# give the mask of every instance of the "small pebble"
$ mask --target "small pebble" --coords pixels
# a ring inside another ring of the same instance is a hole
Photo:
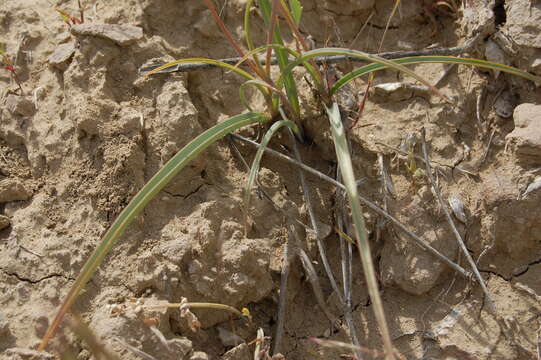
[[[0,181],[0,203],[15,201],[22,201],[30,199],[30,192],[26,188],[22,182],[16,179],[12,178],[8,178]]]
[[[7,216],[1,215],[0,216],[0,230],[2,230],[10,226],[10,220]]]
[[[467,223],[467,219],[466,214],[464,209],[464,205],[461,199],[456,195],[452,195],[448,200],[448,202],[453,212],[453,213],[458,220],[465,224]]]
[[[65,70],[69,65],[71,59],[75,52],[75,45],[74,41],[69,43],[61,44],[55,50],[49,57],[48,60],[50,64],[61,70]]]

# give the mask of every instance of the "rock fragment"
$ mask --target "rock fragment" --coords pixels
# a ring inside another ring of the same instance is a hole
[[[449,197],[448,201],[450,208],[451,206],[452,211],[456,218],[464,224],[467,224],[467,217],[465,212],[465,208],[463,203],[459,196],[455,195],[453,195]]]
[[[24,201],[30,199],[30,192],[26,188],[19,180],[8,178],[0,181],[0,203],[8,202],[13,201]]]
[[[486,45],[485,52],[485,57],[487,61],[493,62],[501,64],[507,64],[505,53],[496,42],[491,39],[489,39]],[[501,71],[497,70],[493,70],[494,76],[497,79]]]
[[[541,22],[541,7],[533,5],[533,1],[529,0],[513,0],[511,5],[506,6],[507,10],[506,13],[507,17],[504,31],[517,45],[528,47],[541,48],[541,34],[538,27]]]
[[[514,109],[516,104],[516,100],[512,92],[508,89],[504,91],[499,96],[494,103],[494,110],[497,115],[505,119],[510,118],[513,114]]]
[[[515,108],[513,116],[515,128],[511,133],[507,135],[506,139],[516,144],[516,154],[519,159],[520,160],[526,163],[541,163],[541,105],[527,103],[519,105]]]
[[[196,351],[191,355],[190,360],[208,360],[209,358],[207,354],[203,352],[199,351]]]
[[[0,336],[7,336],[10,332],[9,326],[9,322],[4,314],[5,313],[0,312]]]
[[[32,116],[35,112],[35,108],[34,104],[30,100],[23,96],[13,95],[15,94],[10,94],[7,98],[6,102],[6,106],[9,112],[16,115],[27,117]]]
[[[71,27],[71,33],[76,36],[95,36],[111,40],[121,46],[127,46],[139,40],[143,37],[143,30],[139,27],[128,25],[109,24],[101,23],[87,23],[83,24],[78,24]]]
[[[532,61],[531,68],[532,72],[533,72],[537,75],[541,75],[541,57],[539,58],[537,58]]]
[[[55,50],[49,57],[48,60],[50,64],[61,70],[65,70],[69,65],[71,59],[75,52],[75,44],[72,42],[69,43],[61,44]]]
[[[0,216],[0,230],[2,230],[10,226],[10,220],[7,216],[1,215]],[[0,315],[0,325],[1,323],[1,313]],[[1,334],[1,330],[0,328],[0,332]],[[0,327],[1,329],[1,324]]]

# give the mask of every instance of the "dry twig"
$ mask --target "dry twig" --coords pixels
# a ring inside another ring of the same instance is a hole
[[[426,173],[432,188],[434,191],[442,209],[451,228],[459,246],[465,256],[467,261],[470,265],[474,274],[482,289],[488,303],[489,310],[492,314],[496,315],[495,307],[491,296],[485,284],[484,280],[481,276],[474,261],[466,247],[461,235],[460,234],[444,201],[432,174],[432,168],[431,170],[427,149],[425,134],[425,130],[424,127],[421,131],[422,150],[426,167]]]
[[[462,45],[454,47],[428,49],[409,51],[386,52],[374,54],[386,59],[395,59],[404,57],[445,55],[449,56],[462,54],[472,49],[483,36],[478,35],[467,41]],[[160,73],[187,72],[198,70],[203,70],[217,67],[215,65],[204,63],[189,63],[185,64],[179,64],[157,72]],[[357,63],[366,61],[348,56],[337,55],[333,56],[315,57],[315,63],[320,65],[324,63],[330,64],[348,61]],[[220,59],[219,61],[232,65],[236,64],[243,59],[241,57]],[[143,73],[151,71],[163,65],[159,64],[142,67],[139,71]],[[271,65],[277,64],[277,57],[271,57]],[[261,65],[266,65],[266,61],[262,58]]]
[[[412,232],[396,219],[371,201],[359,195],[359,200],[364,204],[377,213],[387,218],[408,235],[419,245],[431,253],[436,257],[448,265],[464,277],[470,278],[471,272],[467,271],[449,259],[418,236]],[[339,182],[316,170],[285,155],[266,147],[265,151],[274,156],[300,167],[303,170],[313,174],[321,179],[331,183],[335,186],[345,191],[345,186]],[[231,136],[256,147],[262,146],[256,142],[236,134],[231,134]]]

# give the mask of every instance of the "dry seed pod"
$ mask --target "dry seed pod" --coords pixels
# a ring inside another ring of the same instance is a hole
[[[464,208],[464,205],[461,199],[456,195],[453,195],[449,197],[448,202],[453,212],[453,213],[458,220],[465,224],[467,223],[467,219]]]

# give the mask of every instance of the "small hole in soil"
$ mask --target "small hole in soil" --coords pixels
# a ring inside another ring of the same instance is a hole
[[[499,27],[505,24],[507,19],[506,20],[505,0],[496,0],[493,10],[495,17],[495,23],[496,27]]]

